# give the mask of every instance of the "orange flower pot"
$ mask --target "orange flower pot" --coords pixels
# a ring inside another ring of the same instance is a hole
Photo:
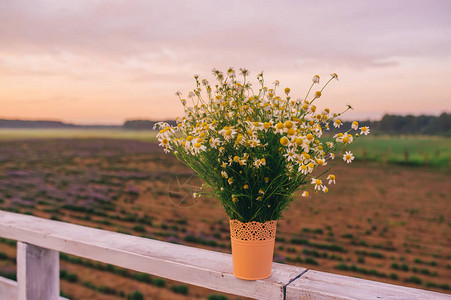
[[[230,220],[231,240],[233,263],[233,274],[238,278],[248,280],[257,280],[267,278],[271,276],[271,271],[274,249],[277,221],[270,221],[263,223],[252,221],[254,222],[243,223],[237,220]]]

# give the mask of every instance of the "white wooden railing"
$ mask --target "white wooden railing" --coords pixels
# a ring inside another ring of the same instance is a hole
[[[232,274],[232,259],[230,254],[222,253],[159,241],[56,221],[49,220],[26,215],[0,211],[0,237],[17,240],[17,283],[0,277],[0,299],[41,300],[61,299],[59,295],[59,252],[62,252],[177,281],[231,294],[258,299],[413,299],[451,299],[451,295],[383,283],[316,271],[289,265],[273,263],[272,276],[266,280],[248,281],[235,278]]]

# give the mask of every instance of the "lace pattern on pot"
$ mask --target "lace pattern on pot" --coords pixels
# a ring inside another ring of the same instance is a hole
[[[237,220],[230,220],[230,226],[231,238],[247,241],[256,241],[261,240],[259,241],[274,239],[276,235],[276,231],[277,221],[270,221],[263,223],[253,221],[251,222],[244,223]]]

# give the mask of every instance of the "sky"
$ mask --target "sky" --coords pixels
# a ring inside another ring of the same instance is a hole
[[[348,103],[354,107],[344,119],[378,119],[385,114],[437,114],[451,111],[451,1],[444,0],[376,1],[238,1],[228,0],[192,1],[82,0],[73,1],[43,0],[0,0],[0,118],[61,120],[81,124],[121,124],[128,119],[146,119],[157,120],[172,119],[183,114],[182,106],[174,93],[179,90],[185,95],[195,87],[194,73],[213,82],[212,69],[225,70],[229,67],[249,69],[254,82],[258,73],[263,71],[268,85],[279,79],[281,87],[290,87],[294,98],[305,96],[313,75],[318,74],[324,84],[332,73],[337,73],[340,80],[329,85],[318,103],[319,107],[330,107],[332,111],[343,111]]]

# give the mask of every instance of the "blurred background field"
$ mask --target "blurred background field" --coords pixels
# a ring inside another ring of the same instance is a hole
[[[399,164],[411,166],[428,166],[440,168],[449,168],[451,156],[451,138],[436,136],[426,136],[406,135],[396,136],[382,135],[380,136],[367,136],[363,138],[359,138],[348,148],[354,152],[356,159],[364,161],[375,161],[384,164],[390,163],[395,164]]]
[[[420,135],[383,135],[370,135],[358,139],[347,149],[353,151],[357,160],[368,161],[375,161],[384,164],[389,163],[416,166],[428,166],[442,168],[449,168],[451,156],[451,138],[442,136]],[[156,141],[156,132],[152,130],[132,130],[119,128],[109,129],[86,129],[74,128],[76,129],[58,128],[0,128],[0,141],[28,139],[125,139],[143,141]]]
[[[151,130],[137,130],[115,129],[86,129],[48,128],[0,128],[0,141],[23,139],[51,139],[60,138],[93,139],[99,138],[106,139],[129,139],[133,140],[156,141],[156,132]]]
[[[449,205],[449,191],[451,187],[451,172],[449,167],[450,139],[444,137],[412,136],[381,136],[361,137],[351,148],[357,159],[348,167],[338,155],[334,172],[338,182],[327,195],[313,193],[310,198],[296,198],[278,224],[278,232],[274,259],[278,262],[303,266],[308,268],[449,293],[451,277],[451,209]],[[192,188],[201,184],[191,171],[173,157],[164,153],[154,140],[155,132],[117,129],[31,129],[21,130],[1,129],[0,134],[0,209],[156,239],[230,253],[228,219],[217,200],[201,198],[197,203],[191,198]],[[72,299],[237,299],[230,295],[219,295],[215,292],[67,255],[61,254],[61,273],[62,293]],[[15,242],[1,239],[0,244],[0,275],[15,279]],[[171,185],[177,178],[189,180],[190,185],[178,188]]]

